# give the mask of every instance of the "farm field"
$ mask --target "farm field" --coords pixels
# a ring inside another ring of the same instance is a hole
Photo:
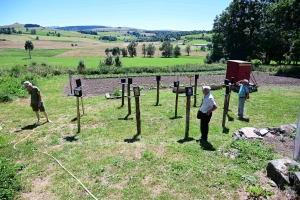
[[[219,108],[214,114],[210,124],[209,143],[205,144],[194,141],[182,143],[177,142],[184,138],[185,126],[185,98],[179,98],[179,106],[178,115],[184,118],[169,120],[174,114],[174,102],[175,96],[170,89],[161,91],[160,100],[161,106],[152,106],[155,102],[156,91],[141,91],[147,95],[140,98],[141,107],[142,131],[139,141],[128,143],[123,140],[132,138],[136,132],[134,100],[132,104],[132,120],[119,120],[127,115],[127,107],[120,108],[120,100],[106,100],[104,95],[96,96],[88,96],[84,98],[85,112],[81,119],[82,131],[77,134],[76,107],[75,98],[66,96],[63,92],[63,88],[69,83],[66,75],[40,79],[36,82],[42,92],[44,101],[52,123],[46,123],[36,127],[32,125],[36,119],[29,106],[29,98],[22,98],[12,102],[1,104],[0,156],[4,158],[8,158],[23,168],[19,171],[23,187],[15,199],[33,199],[37,198],[46,199],[92,199],[77,181],[58,165],[54,159],[44,153],[52,155],[81,181],[97,199],[240,199],[245,196],[244,190],[252,184],[242,177],[254,178],[258,183],[266,165],[270,159],[283,157],[272,147],[264,146],[260,140],[255,142],[241,141],[231,144],[231,133],[243,127],[274,127],[297,122],[298,101],[295,97],[300,95],[299,87],[288,86],[274,87],[263,87],[258,92],[250,94],[250,99],[246,104],[246,116],[250,118],[250,122],[240,121],[236,119],[237,99],[235,92],[231,100],[229,116],[234,119],[226,122],[226,130],[221,128],[223,96],[224,90],[211,91]],[[191,118],[189,135],[196,140],[199,136],[199,122],[196,117],[197,108],[191,108]],[[226,157],[224,153],[230,153],[232,146],[242,152],[241,156],[234,159]],[[286,106],[272,106],[279,105],[284,101]],[[201,94],[198,99],[200,104]]]

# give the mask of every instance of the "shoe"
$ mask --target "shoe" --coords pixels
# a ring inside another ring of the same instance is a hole
[[[51,123],[52,122],[49,118],[47,121],[47,122]]]
[[[39,122],[38,120],[35,124],[36,126],[41,124],[40,120]]]

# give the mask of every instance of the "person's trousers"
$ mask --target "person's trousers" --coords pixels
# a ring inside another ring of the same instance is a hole
[[[201,139],[207,140],[209,128],[209,123],[212,116],[212,113],[209,114],[211,115],[207,115],[206,113],[203,113],[201,117],[200,123]]]
[[[239,97],[238,110],[238,115],[241,119],[244,115],[244,107],[246,99],[247,98]]]

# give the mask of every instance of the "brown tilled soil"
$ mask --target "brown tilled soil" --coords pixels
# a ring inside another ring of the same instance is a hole
[[[81,78],[81,82],[85,85],[83,89],[85,95],[92,96],[103,95],[106,93],[113,93],[114,89],[118,87],[121,89],[120,78],[95,79],[87,79]],[[296,78],[277,76],[266,74],[262,73],[255,75],[255,79],[258,84],[261,88],[269,87],[288,86],[300,86],[300,78]],[[202,85],[210,85],[215,84],[217,85],[224,82],[225,75],[209,75],[205,76],[200,76],[198,80],[198,88]],[[133,77],[133,82],[137,85],[144,86],[144,90],[149,90],[150,86],[152,85],[156,86],[155,76],[150,77]],[[165,89],[170,89],[169,86],[174,84],[172,83],[177,80],[177,76],[162,76],[160,84],[166,84],[167,88]],[[178,80],[180,81],[180,84],[184,84],[189,85],[191,80],[186,76],[178,76]],[[70,92],[70,87],[69,82],[70,81],[66,80],[66,84],[64,88],[63,94],[67,96]],[[75,85],[75,78],[72,82],[73,88]],[[194,81],[192,77],[192,85]]]

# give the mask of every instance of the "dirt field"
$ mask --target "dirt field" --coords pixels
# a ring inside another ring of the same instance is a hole
[[[91,96],[103,95],[106,93],[112,93],[116,87],[121,87],[120,82],[120,78],[111,78],[107,79],[81,79],[82,84],[85,84],[84,89],[84,94]],[[294,87],[295,86],[300,86],[300,79],[296,78],[284,77],[265,74],[259,74],[254,76],[260,88],[286,86]],[[207,85],[224,83],[223,82],[226,76],[222,75],[210,75],[206,76],[200,76],[198,82],[198,88],[202,85]],[[149,90],[150,85],[156,85],[155,77],[154,76],[150,77],[134,77],[133,82],[137,85],[144,86],[144,90]],[[161,84],[166,84],[167,88],[166,89],[170,90],[169,86],[174,84],[172,83],[177,80],[177,76],[161,76]],[[180,84],[190,84],[190,79],[186,76],[178,76],[178,80],[180,81]],[[70,87],[67,81],[64,90],[64,95],[67,95],[70,91]],[[73,87],[75,84],[75,80],[73,80]],[[192,84],[194,81],[192,78]]]

